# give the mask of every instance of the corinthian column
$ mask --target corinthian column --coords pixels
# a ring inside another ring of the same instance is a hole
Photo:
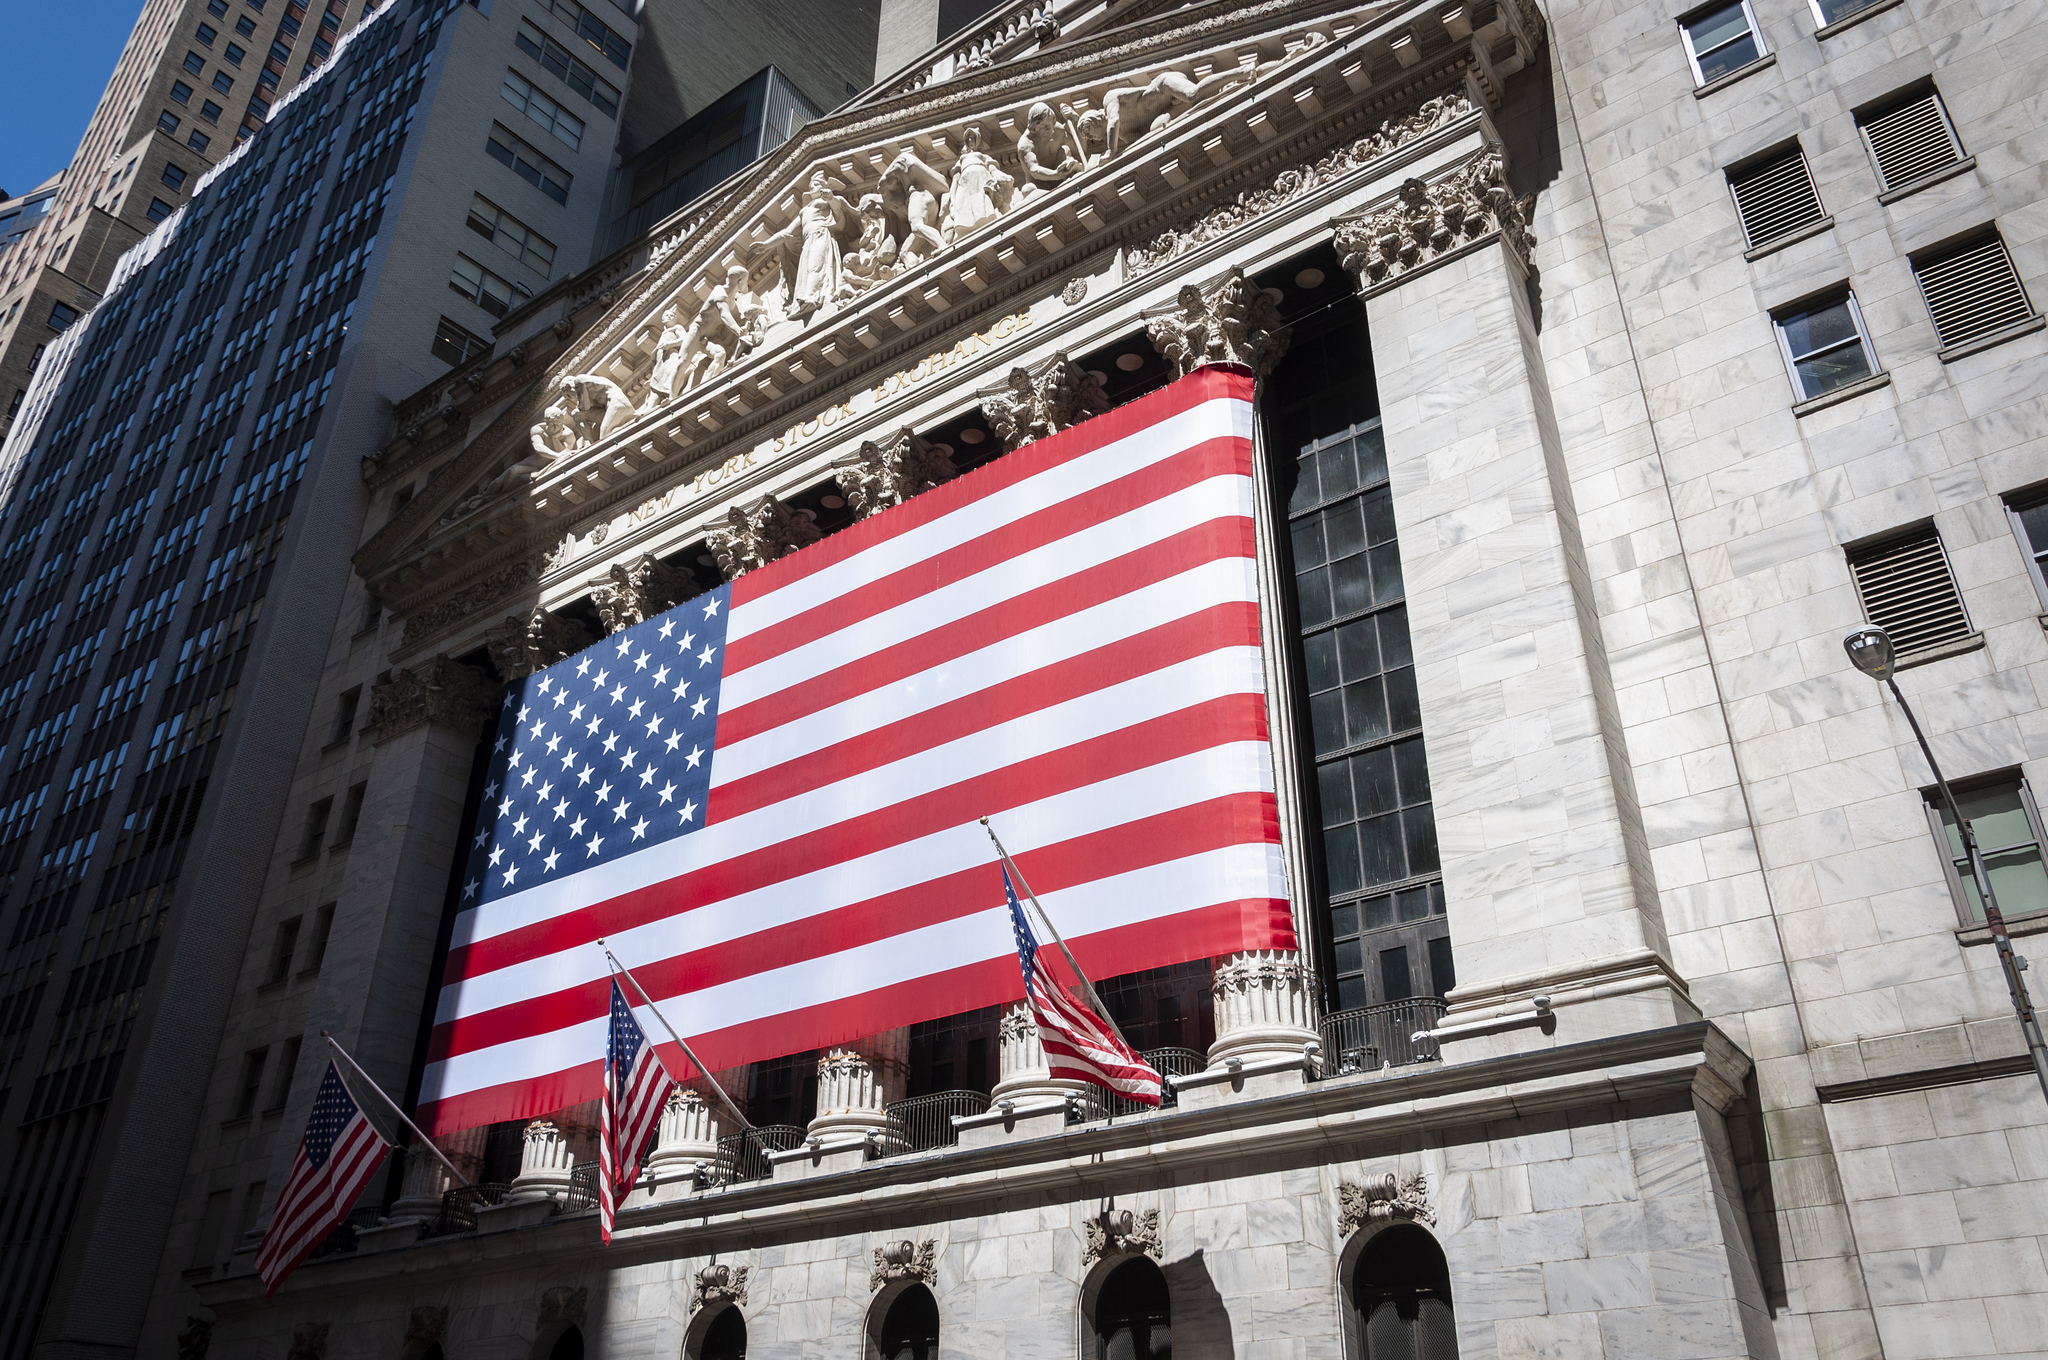
[[[817,1110],[807,1129],[809,1137],[827,1142],[888,1127],[885,1106],[902,1095],[907,1075],[908,1031],[898,1028],[865,1039],[856,1044],[829,1049],[820,1057],[818,1067]]]
[[[1318,1037],[1317,983],[1313,968],[1294,950],[1253,950],[1224,956],[1217,964],[1212,983],[1216,1037],[1208,1053],[1212,1071],[1235,1061],[1242,1063],[1267,1058],[1299,1058],[1305,1045]]]

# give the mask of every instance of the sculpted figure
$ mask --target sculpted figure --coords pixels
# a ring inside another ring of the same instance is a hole
[[[905,150],[893,161],[880,182],[884,194],[899,203],[906,226],[898,257],[900,269],[909,270],[947,244],[939,229],[939,204],[949,190],[946,180],[925,163],[912,151]]]
[[[1008,208],[1014,181],[999,169],[994,158],[983,149],[980,126],[971,126],[966,129],[961,150],[946,197],[941,233],[948,242],[957,241]]]
[[[663,312],[663,328],[657,341],[653,366],[650,373],[648,397],[644,410],[667,404],[676,395],[677,383],[686,355],[686,343],[690,332],[679,323],[679,314],[673,306]]]
[[[870,193],[860,200],[861,234],[855,246],[843,259],[843,280],[839,297],[849,298],[874,286],[894,273],[898,255],[897,241],[889,229],[885,200],[881,194]]]
[[[540,421],[532,428],[530,435],[531,444],[538,458],[531,461],[536,467],[575,447],[575,430],[569,418],[569,404],[566,396],[561,396],[547,406]]]
[[[822,309],[828,309],[838,294],[842,277],[842,245],[839,237],[853,229],[856,213],[837,190],[845,187],[818,170],[812,174],[797,218],[783,231],[754,247],[755,256],[772,249],[778,253],[787,300],[786,311],[789,318],[806,321]]]
[[[1069,120],[1060,118],[1048,103],[1039,102],[1032,105],[1027,114],[1025,132],[1018,138],[1018,152],[1025,173],[1031,183],[1043,189],[1057,184],[1086,168],[1087,158],[1078,133]]]
[[[1175,70],[1163,72],[1144,85],[1112,89],[1104,96],[1105,123],[1112,153],[1147,133],[1168,125],[1175,117],[1198,102],[1244,87],[1285,64],[1328,43],[1327,36],[1312,31],[1289,46],[1286,56],[1250,67],[1240,67],[1214,73],[1199,79]]]
[[[559,390],[568,406],[568,418],[576,434],[576,447],[586,447],[608,436],[629,422],[635,413],[633,404],[615,381],[597,374],[569,375],[559,380]]]

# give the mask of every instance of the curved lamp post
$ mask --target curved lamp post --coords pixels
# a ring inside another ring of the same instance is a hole
[[[1882,628],[1866,625],[1843,638],[1843,646],[1852,663],[1862,673],[1885,684],[1904,713],[1932,773],[1938,789],[1958,829],[2012,999],[2044,1096],[2048,1099],[2048,1047],[2022,975],[2028,964],[2014,951],[1970,822],[1963,816],[1914,713],[1895,681],[1896,655],[1892,641]]]

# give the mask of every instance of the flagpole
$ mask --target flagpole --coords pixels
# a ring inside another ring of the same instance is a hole
[[[1128,1048],[1129,1043],[1064,940],[995,832],[987,815],[979,819],[994,843],[1002,860],[1014,877],[1063,954],[1080,983],[1086,998],[1097,1013]]]
[[[330,1033],[322,1029],[320,1034],[349,1067],[363,1079],[421,1141],[435,1155],[462,1186],[469,1187],[471,1183],[433,1141],[428,1137],[360,1066]]]
[[[624,975],[672,1039],[720,1097],[726,1107],[738,1121],[742,1130],[750,1130],[755,1127],[739,1109],[731,1097],[713,1076],[710,1070],[668,1022],[645,989],[609,948],[601,936],[597,942],[604,951],[611,966]]]

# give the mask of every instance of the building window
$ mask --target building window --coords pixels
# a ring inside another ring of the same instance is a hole
[[[75,307],[61,302],[54,302],[47,323],[49,327],[60,332],[66,329],[77,320],[79,313]]]
[[[1919,287],[1944,349],[2032,320],[2034,313],[2003,240],[1995,231],[1911,260]]]
[[[745,1108],[750,1121],[758,1125],[805,1126],[816,1116],[818,1052],[808,1051],[753,1063],[749,1069]]]
[[[581,6],[576,0],[542,0],[548,9],[566,22],[592,49],[623,70],[627,68],[631,53],[631,45]]]
[[[1796,144],[1749,167],[1729,173],[1729,184],[1750,246],[1757,247],[1823,220],[1825,216],[1802,149]]]
[[[554,136],[572,149],[579,149],[585,126],[584,122],[551,98],[537,90],[524,77],[508,70],[501,87],[501,94],[505,101],[522,111],[528,118],[544,127]]]
[[[879,1351],[886,1360],[939,1360],[939,1317],[936,1299],[923,1283],[914,1283],[895,1298],[888,1309],[880,1328]]]
[[[1374,1235],[1360,1256],[1353,1280],[1353,1295],[1368,1360],[1456,1360],[1458,1353],[1447,1259],[1430,1233],[1415,1225],[1399,1224]]]
[[[245,15],[238,18],[234,28],[237,34],[245,38],[251,37],[255,33],[256,25],[253,19]]]
[[[1930,525],[1848,552],[1849,564],[1866,620],[1886,630],[1901,657],[1972,636],[1971,627],[1936,528]]]
[[[237,66],[241,64],[243,58],[246,54],[244,49],[233,43],[229,43],[224,50],[224,57],[230,63]]]
[[[259,71],[257,78],[260,87],[273,91],[277,89],[279,82],[279,78],[276,73],[268,69]]]
[[[195,129],[188,137],[187,141],[188,147],[196,152],[204,154],[210,143],[210,139],[208,135]]]
[[[1964,153],[1937,91],[1930,87],[1872,113],[1858,114],[1859,129],[1884,189],[1891,190],[1910,185],[1961,161]]]
[[[303,1036],[291,1036],[282,1047],[274,1075],[271,1096],[265,1107],[265,1114],[273,1114],[281,1111],[288,1101],[303,1043]]]
[[[1698,85],[1709,84],[1761,58],[1766,52],[1760,32],[1746,0],[1735,4],[1703,10],[1680,22],[1686,48]]]
[[[206,61],[198,52],[189,51],[182,64],[185,71],[196,76],[202,72]]]
[[[565,204],[572,181],[570,174],[500,125],[495,123],[487,141],[487,153],[559,203]]]
[[[296,859],[301,862],[311,859],[319,853],[332,812],[333,798],[316,800],[308,809],[306,822]]]
[[[181,167],[167,162],[161,174],[161,181],[165,186],[174,190],[180,190],[187,177],[187,171]]]
[[[224,70],[216,73],[211,84],[216,91],[225,95],[232,92],[234,82],[232,76]]]
[[[221,106],[209,100],[203,103],[200,116],[209,122],[216,123],[224,110]]]
[[[273,42],[269,50],[269,55],[271,59],[281,64],[288,62],[291,55],[290,48],[279,42]]]
[[[1969,821],[2002,915],[2014,918],[2048,912],[2048,867],[2044,867],[2042,848],[2045,837],[2040,812],[2026,782],[2017,772],[2009,772],[1952,789],[1961,812]],[[1936,790],[1927,794],[1927,811],[1936,835],[1944,847],[1947,878],[1962,920],[1967,925],[1982,925],[1986,920],[1983,904],[1959,831],[1945,801]]]
[[[266,120],[270,114],[271,103],[260,96],[255,96],[250,99],[247,106],[247,112],[259,120]]]
[[[1772,320],[1799,400],[1808,400],[1873,375],[1878,370],[1854,295],[1844,292],[1829,298],[1775,314]]]
[[[509,312],[514,302],[514,286],[460,253],[449,280],[449,288],[475,303],[494,316],[501,318]]]
[[[182,105],[188,105],[193,91],[192,87],[181,81],[174,81],[170,91],[170,98]]]
[[[744,1360],[746,1352],[747,1331],[741,1309],[737,1305],[724,1307],[707,1330],[698,1353],[698,1360]]]
[[[433,355],[454,366],[459,366],[491,348],[490,342],[476,336],[444,316],[440,318],[431,347]]]
[[[343,812],[332,848],[341,848],[351,844],[359,825],[367,788],[366,781],[353,784],[348,790],[344,801]]]
[[[2007,511],[2018,539],[2036,590],[2044,606],[2048,610],[2048,492],[2037,491],[2026,497],[2008,500]],[[15,404],[18,408],[20,395],[18,391]]]
[[[233,1118],[242,1119],[249,1117],[256,1109],[261,1086],[261,1081],[268,1050],[266,1046],[245,1051]]]
[[[216,17],[221,17],[225,15],[228,7],[225,0],[208,0],[207,9],[209,13]]]
[[[347,741],[352,734],[362,691],[361,686],[355,686],[339,696],[328,746],[333,746]]]
[[[161,111],[157,123],[158,129],[166,134],[175,134],[181,120],[175,115],[167,111]]]
[[[515,258],[545,274],[549,274],[556,251],[555,245],[480,195],[475,195],[467,220],[468,228],[497,245]]]
[[[302,917],[295,916],[279,923],[274,939],[272,955],[265,979],[265,985],[283,982],[289,975],[302,923]]]
[[[301,972],[302,976],[317,972],[324,961],[324,956],[327,949],[336,909],[336,903],[328,903],[320,907],[316,913],[312,931]]]
[[[619,90],[597,75],[592,69],[530,21],[523,19],[515,35],[515,43],[520,49],[609,116],[616,116],[620,99]]]
[[[1141,1254],[1117,1266],[1104,1281],[1095,1304],[1096,1357],[1102,1360],[1165,1360],[1171,1356],[1170,1302],[1168,1286],[1161,1269]]]
[[[1837,23],[1869,7],[1877,0],[1813,0],[1813,4],[1820,26],[1824,28]]]

